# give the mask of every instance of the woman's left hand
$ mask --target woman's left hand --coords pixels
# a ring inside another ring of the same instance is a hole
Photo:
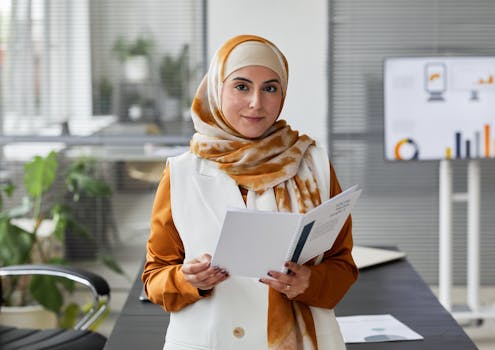
[[[271,278],[261,278],[260,282],[264,283],[281,293],[285,294],[289,299],[294,298],[300,294],[304,293],[309,286],[311,271],[309,267],[291,262],[286,262],[285,265],[289,271],[287,274],[275,271],[269,271],[268,274]]]

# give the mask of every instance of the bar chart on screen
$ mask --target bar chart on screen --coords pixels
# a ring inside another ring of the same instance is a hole
[[[385,158],[392,161],[495,158],[495,57],[404,57],[400,58],[386,58],[384,66],[384,104]]]

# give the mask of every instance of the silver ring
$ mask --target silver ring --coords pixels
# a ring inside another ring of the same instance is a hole
[[[285,290],[289,291],[287,290],[290,290],[291,286],[292,285],[286,284],[285,289]]]

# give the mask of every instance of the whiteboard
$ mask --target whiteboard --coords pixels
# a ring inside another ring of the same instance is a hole
[[[495,57],[414,57],[412,58],[387,58],[384,63],[384,97],[385,159],[394,161],[488,158],[495,158]]]

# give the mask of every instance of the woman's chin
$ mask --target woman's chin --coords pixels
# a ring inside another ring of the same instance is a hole
[[[262,129],[264,130],[242,130],[238,132],[244,137],[248,139],[256,139],[263,135],[267,129]]]
[[[261,123],[257,122],[254,123],[247,123],[250,125],[244,125],[240,126],[237,130],[243,137],[251,139],[255,139],[260,137],[261,136],[268,130],[271,125],[267,126],[265,125],[261,125]]]

